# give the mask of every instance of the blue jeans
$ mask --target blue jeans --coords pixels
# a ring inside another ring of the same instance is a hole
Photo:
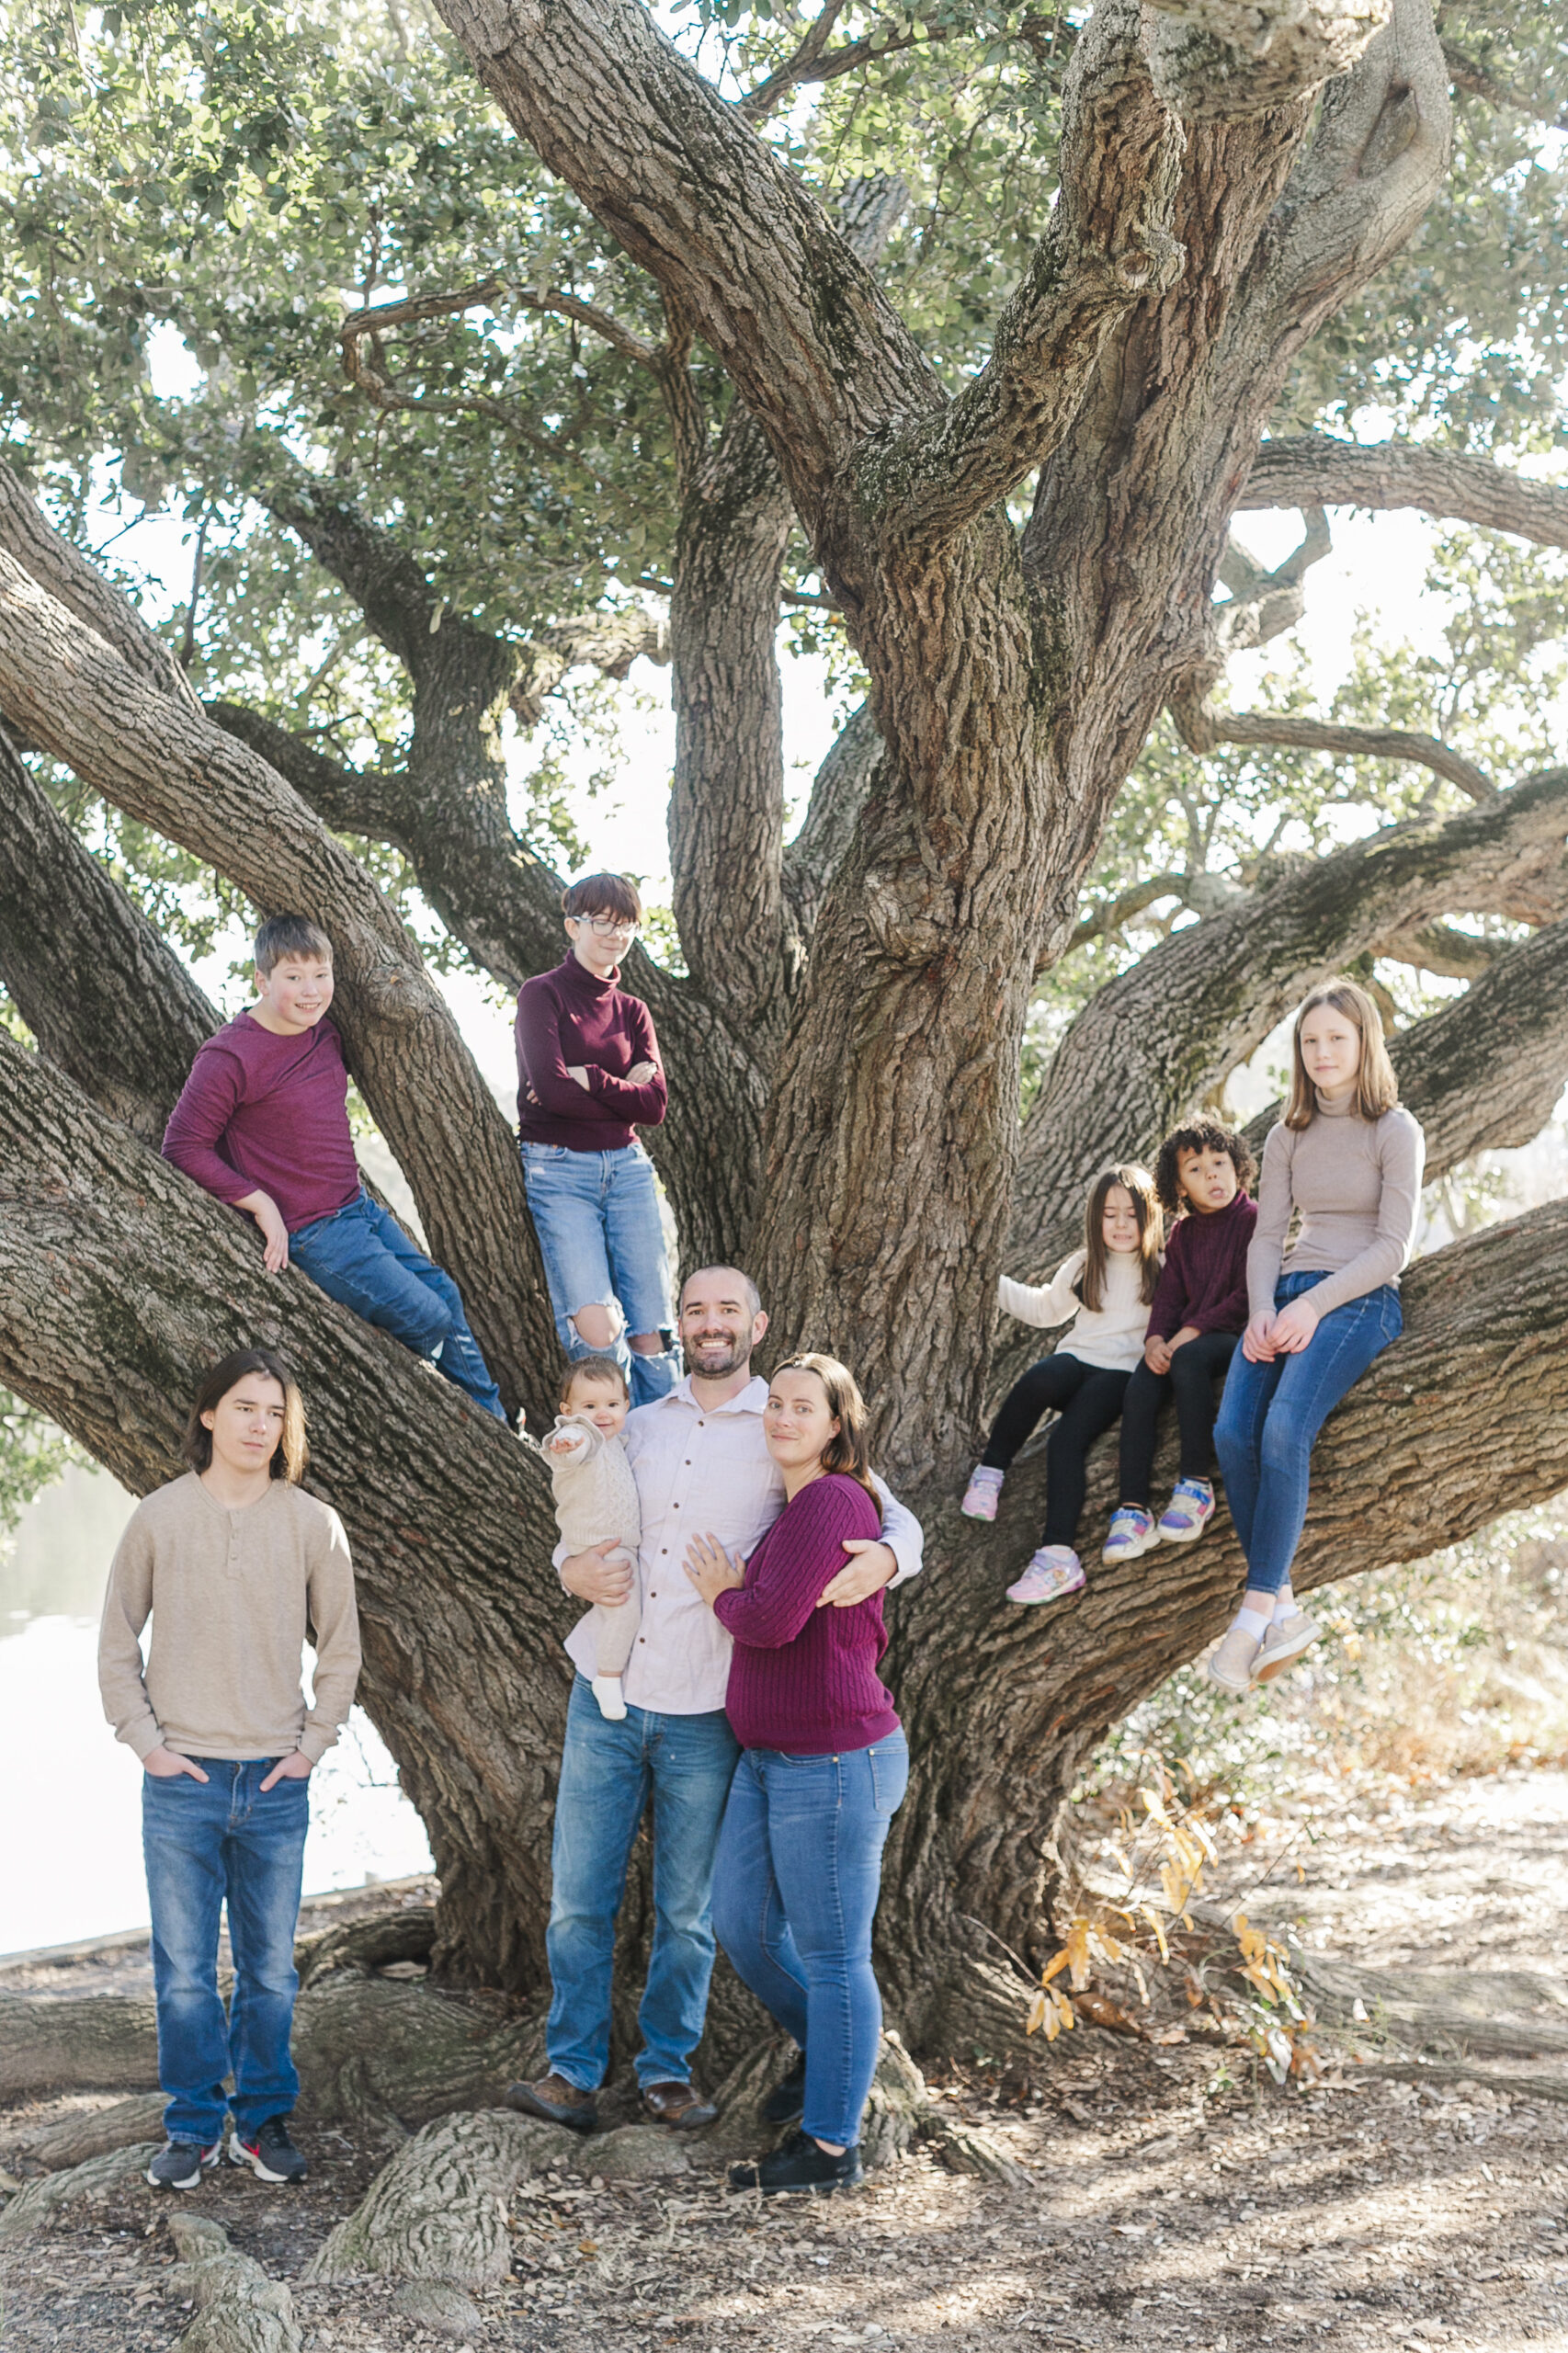
[[[1232,1359],[1213,1438],[1229,1506],[1248,1564],[1247,1587],[1275,1594],[1287,1582],[1307,1511],[1311,1449],[1326,1416],[1403,1328],[1398,1292],[1387,1284],[1325,1313],[1304,1351],[1255,1365],[1238,1347]],[[1275,1290],[1276,1310],[1326,1279],[1323,1272],[1285,1275]]]
[[[160,2083],[167,2097],[164,2125],[169,2140],[210,2146],[222,2133],[226,2109],[246,2132],[293,2108],[300,2086],[289,2048],[297,1979],[292,1959],[309,1815],[308,1779],[286,1778],[263,1796],[259,1787],[277,1759],[242,1761],[197,1759],[210,1779],[142,1777],[143,1849],[151,1910]],[[227,2018],[216,1986],[220,1911],[226,1898],[234,1977]],[[233,2073],[234,2091],[226,2097],[223,2080]]]
[[[715,1932],[738,1974],[806,2054],[803,2130],[824,2143],[855,2146],[878,2060],[882,2008],[871,1964],[871,1930],[880,1892],[881,1859],[889,1826],[908,1786],[908,1746],[902,1730],[861,1751],[801,1756],[769,1750],[745,1750],[736,1769],[720,1843],[715,1895]]]
[[[680,1373],[674,1344],[648,1357],[628,1349],[625,1334],[668,1333],[673,1321],[670,1274],[652,1164],[640,1142],[613,1151],[585,1152],[524,1141],[521,1150],[527,1196],[545,1268],[557,1333],[567,1360],[596,1353],[613,1353],[628,1374],[633,1405],[648,1403],[672,1390]],[[611,1350],[597,1351],[580,1336],[572,1319],[578,1309],[598,1303],[613,1310],[618,1302],[625,1324]]]
[[[290,1233],[290,1257],[319,1288],[369,1323],[388,1331],[417,1355],[433,1358],[438,1370],[498,1419],[506,1419],[500,1394],[468,1326],[460,1292],[450,1277],[420,1252],[388,1212],[362,1191],[355,1201]]]
[[[551,2069],[584,2091],[597,2088],[608,2063],[615,1927],[631,1850],[652,1791],[653,1813],[653,1932],[647,1980],[639,2015],[643,2042],[635,2068],[640,2085],[688,2081],[691,2055],[702,2035],[715,1949],[710,1915],[714,1859],[738,1747],[722,1711],[667,1716],[630,1706],[622,1722],[602,1716],[586,1678],[576,1677],[571,1695],[555,1817],[552,1850],[553,1892],[546,1942],[553,1992],[546,2031]]]

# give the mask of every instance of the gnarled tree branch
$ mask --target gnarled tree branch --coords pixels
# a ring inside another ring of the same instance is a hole
[[[1184,741],[1194,753],[1204,754],[1222,744],[1283,746],[1336,754],[1408,761],[1425,766],[1480,803],[1496,799],[1496,788],[1478,767],[1437,737],[1416,731],[1321,722],[1291,715],[1263,712],[1231,712],[1186,699],[1173,700],[1170,709]]]
[[[0,731],[0,977],[44,1054],[106,1111],[155,1148],[200,1045],[219,1025],[219,1017],[181,962],[99,862],[83,847]]]
[[[1568,487],[1528,480],[1485,459],[1437,447],[1389,444],[1361,446],[1314,433],[1262,444],[1236,504],[1244,510],[1318,504],[1387,511],[1406,508],[1518,536],[1542,545],[1568,547]]]

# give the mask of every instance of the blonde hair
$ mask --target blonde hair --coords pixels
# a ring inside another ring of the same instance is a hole
[[[1307,1128],[1318,1111],[1316,1088],[1303,1064],[1300,1037],[1308,1014],[1327,1004],[1349,1019],[1360,1034],[1360,1052],[1356,1079],[1355,1111],[1359,1118],[1373,1123],[1398,1103],[1398,1083],[1384,1040],[1381,1015],[1367,991],[1346,977],[1339,977],[1310,991],[1298,1011],[1292,1030],[1292,1079],[1290,1101],[1284,1116],[1285,1127],[1299,1131]]]
[[[1140,1287],[1142,1302],[1152,1305],[1158,1279],[1164,1239],[1164,1219],[1153,1176],[1140,1164],[1119,1164],[1104,1169],[1095,1180],[1086,1203],[1085,1229],[1085,1263],[1074,1287],[1085,1309],[1098,1313],[1104,1305],[1108,1255],[1104,1238],[1103,1221],[1109,1189],[1120,1184],[1132,1199],[1139,1232]]]
[[[877,1495],[869,1474],[866,1406],[852,1372],[839,1360],[820,1352],[806,1352],[791,1357],[775,1368],[774,1378],[786,1370],[806,1370],[816,1376],[824,1388],[830,1412],[840,1425],[838,1431],[831,1437],[819,1460],[825,1473],[841,1473],[857,1481],[874,1499]]]

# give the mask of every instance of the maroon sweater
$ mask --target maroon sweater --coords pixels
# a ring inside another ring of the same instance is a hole
[[[1186,1325],[1199,1332],[1244,1332],[1248,1319],[1246,1256],[1257,1218],[1256,1206],[1244,1189],[1221,1211],[1207,1213],[1187,1211],[1174,1225],[1167,1239],[1165,1258],[1151,1311],[1147,1334],[1167,1340]]]
[[[559,966],[525,983],[519,992],[515,1029],[519,1077],[518,1113],[520,1141],[590,1152],[621,1149],[632,1142],[636,1125],[657,1126],[665,1117],[667,1091],[652,1018],[645,1003],[618,987],[619,972],[600,982],[570,951]],[[633,1086],[625,1074],[643,1061],[657,1064],[653,1079]],[[570,1065],[585,1067],[589,1082],[586,1092],[566,1074]]]
[[[842,1474],[827,1474],[812,1481],[790,1501],[748,1557],[744,1586],[719,1595],[714,1612],[735,1641],[725,1702],[732,1727],[743,1746],[812,1755],[864,1749],[899,1728],[899,1721],[875,1667],[887,1643],[881,1593],[849,1609],[816,1608],[823,1591],[846,1564],[845,1540],[878,1538],[881,1520],[877,1505],[858,1482]]]
[[[357,1198],[361,1187],[347,1110],[347,1076],[339,1033],[325,1015],[302,1035],[277,1036],[244,1012],[201,1045],[165,1133],[162,1154],[217,1198],[232,1204],[258,1188],[271,1196],[290,1231],[346,1207]]]

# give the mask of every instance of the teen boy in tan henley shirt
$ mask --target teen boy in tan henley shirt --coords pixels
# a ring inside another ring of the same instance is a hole
[[[185,1448],[193,1470],[142,1500],[113,1558],[100,1634],[99,1678],[107,1716],[143,1765],[143,1839],[152,1918],[160,2066],[168,2143],[148,2170],[154,2185],[190,2188],[220,2154],[226,2109],[235,2118],[230,2156],[271,2182],[301,2178],[307,2167],[286,2131],[299,2086],[289,2047],[297,1980],[292,1966],[312,1768],[335,1739],[352,1701],[360,1657],[349,1549],[337,1514],[296,1484],[306,1461],[300,1393],[280,1360],[258,1349],[232,1356],[210,1373],[193,1407]],[[220,1910],[226,1897],[235,1979],[227,2019],[216,1984]],[[315,1641],[314,1701],[308,1709],[301,1687],[302,1644]],[[153,1629],[144,1670],[139,1639],[150,1615]]]

